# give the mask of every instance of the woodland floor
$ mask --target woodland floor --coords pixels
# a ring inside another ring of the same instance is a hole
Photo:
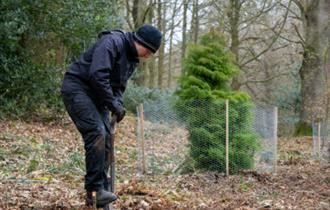
[[[311,159],[312,141],[310,137],[288,139],[284,138],[279,139],[278,150],[279,157],[277,175],[264,174],[253,171],[247,171],[240,174],[224,177],[223,174],[211,172],[180,175],[166,174],[140,177],[135,175],[137,164],[135,120],[133,117],[127,117],[119,126],[116,136],[117,180],[117,192],[119,199],[113,204],[116,209],[225,209],[249,210],[258,209],[330,209],[330,165]],[[66,118],[63,122],[50,123],[11,121],[0,121],[0,209],[88,209],[84,204],[83,176],[84,172],[84,156],[82,140],[70,121]],[[166,149],[171,150],[176,147],[171,143],[172,147],[160,148],[155,148],[155,152],[164,153]]]

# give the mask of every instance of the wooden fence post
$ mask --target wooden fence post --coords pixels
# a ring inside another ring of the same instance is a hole
[[[142,157],[142,174],[145,174],[146,172],[146,166],[145,155],[145,151],[144,134],[144,117],[143,104],[140,104],[139,107],[140,122],[141,126],[140,125],[141,141]]]
[[[321,155],[321,122],[318,122],[318,128],[317,143],[317,155],[320,159]]]
[[[274,153],[273,162],[274,160],[273,165],[273,174],[276,174],[277,172],[277,151],[278,137],[277,139],[278,133],[277,134],[278,126],[278,109],[275,105],[274,110],[274,132],[273,136],[275,143],[274,141],[274,146],[273,155]]]
[[[229,100],[226,100],[226,135],[225,139],[226,143],[226,176],[229,176]]]

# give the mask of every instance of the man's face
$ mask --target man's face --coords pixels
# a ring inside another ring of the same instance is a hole
[[[135,44],[138,55],[139,58],[146,59],[150,57],[153,53],[147,48],[137,42],[135,42]]]

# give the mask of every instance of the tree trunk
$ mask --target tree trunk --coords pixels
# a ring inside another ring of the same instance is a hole
[[[314,120],[317,121],[325,117],[325,110],[324,105],[327,103],[323,100],[326,98],[324,94],[326,85],[324,79],[325,74],[323,73],[324,64],[322,60],[322,52],[324,48],[323,45],[327,43],[321,43],[322,37],[325,37],[321,33],[325,33],[323,23],[319,21],[325,17],[320,17],[319,15],[323,10],[325,8],[321,8],[320,0],[317,0],[308,5],[303,13],[302,17],[304,17],[303,22],[305,37],[305,45],[303,57],[303,62],[299,73],[301,81],[301,97],[302,101],[300,113],[300,120],[303,122],[310,122]],[[329,20],[328,10],[327,15]]]
[[[329,44],[325,52],[324,63],[325,63],[324,68],[325,73],[326,91],[326,117],[326,121],[329,122],[330,122],[330,46]],[[329,33],[330,35],[330,32]]]
[[[153,78],[154,80],[154,66],[149,64],[152,62],[154,62],[155,59],[154,56],[152,56],[147,60],[143,62],[145,62],[144,73],[144,86],[147,87],[152,87],[153,85],[154,84],[150,84],[150,79]],[[147,21],[150,25],[151,24],[153,23],[154,13],[154,0],[149,0],[149,6],[146,14],[145,14],[147,17]]]
[[[55,62],[56,66],[58,66],[63,67],[65,64],[65,47],[62,42],[58,41],[59,42],[55,52]]]
[[[146,13],[148,10],[149,12],[148,7],[145,3],[144,0],[134,0],[133,3],[132,14],[134,26],[134,30],[135,30],[144,24]],[[145,61],[141,61],[138,67],[138,71],[137,76],[135,79],[135,81],[138,85],[143,86],[146,82],[148,74],[147,69],[148,66],[146,62]]]
[[[163,33],[163,38],[162,43],[159,50],[158,55],[158,86],[159,88],[163,88],[163,83],[164,65],[165,45],[164,41],[165,31],[165,19],[166,9],[165,4],[163,8],[163,4],[161,0],[158,0],[158,27]]]
[[[148,86],[152,88],[156,86],[155,83],[156,73],[155,61],[155,57],[153,56],[149,59],[148,66],[149,73],[148,82]],[[150,8],[150,11],[148,15],[148,19],[150,23],[152,23],[154,18],[154,9],[153,4],[154,6],[154,0],[150,0],[150,3],[149,3],[152,8]]]
[[[327,84],[325,82],[326,72],[324,72],[326,62],[323,62],[323,56],[325,46],[329,46],[329,30],[325,30],[329,25],[329,10],[323,10],[330,7],[329,5],[330,1],[322,0],[315,0],[300,8],[305,10],[301,10],[301,16],[303,19],[303,24],[305,39],[305,43],[302,66],[299,71],[301,82],[301,88],[300,90],[301,98],[300,121],[297,126],[296,134],[300,136],[303,125],[309,125],[311,121],[317,122],[325,119],[327,107],[325,107],[327,103],[326,93],[327,89],[326,88]]]
[[[330,7],[330,1],[326,0],[321,0],[320,3],[319,7],[321,10],[319,14],[319,21],[324,25],[320,27],[325,29],[320,31],[320,42],[321,50],[320,54],[322,55],[323,72],[324,76],[325,89],[326,113],[325,117],[328,123],[329,121],[330,123],[330,13],[329,15]]]
[[[149,87],[153,88],[156,87],[156,78],[157,74],[156,69],[156,61],[154,57],[152,57],[148,65],[149,71],[150,72],[149,79]]]
[[[188,4],[188,0],[184,0],[183,5],[183,16],[182,33],[182,37],[181,54],[181,66],[183,66],[183,62],[185,57],[186,51],[186,39],[187,23],[187,16]],[[182,69],[181,74],[184,75],[185,73],[184,69],[185,68],[181,67]]]
[[[240,43],[239,38],[239,27],[240,15],[241,5],[239,1],[240,0],[230,0],[230,5],[228,13],[229,23],[230,21],[230,28],[231,44],[230,48],[231,52],[235,55],[234,61],[237,66],[239,63],[239,47]],[[231,86],[233,90],[239,90],[241,85],[239,81],[239,80],[238,76],[235,76],[232,81],[232,82]]]
[[[142,25],[143,23],[143,15],[145,8],[145,6],[143,0],[134,0],[133,3],[132,15],[134,24],[134,29],[136,29]]]
[[[198,0],[194,0],[193,2],[192,15],[192,21],[190,35],[190,39],[193,43],[197,43],[198,39],[199,25],[199,7],[198,3],[199,4]]]
[[[172,65],[172,57],[173,51],[172,53],[173,45],[173,40],[175,24],[175,19],[176,15],[175,14],[177,10],[177,1],[175,1],[173,8],[170,28],[170,32],[169,39],[170,39],[169,44],[169,55],[168,72],[167,87],[170,88],[171,88],[172,76],[172,70],[173,72]]]

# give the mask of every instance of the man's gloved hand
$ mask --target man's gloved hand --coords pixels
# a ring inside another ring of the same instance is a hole
[[[111,113],[112,111],[112,115],[116,115],[117,117],[117,123],[118,123],[123,120],[124,116],[125,117],[126,112],[125,108],[120,104],[115,102],[113,103],[112,103],[110,107],[109,106]]]
[[[123,120],[123,119],[125,116],[126,112],[125,107],[124,109],[121,105],[120,108],[115,112],[112,113],[115,114],[117,117],[117,123],[118,123]]]

